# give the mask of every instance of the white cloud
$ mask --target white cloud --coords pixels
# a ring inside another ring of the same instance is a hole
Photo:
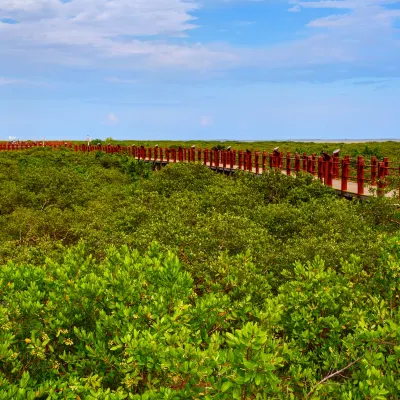
[[[105,81],[110,83],[121,84],[129,84],[127,85],[135,84],[139,83],[139,80],[127,79],[123,79],[116,77],[109,77],[111,78],[106,78]]]
[[[377,6],[381,6],[395,4],[400,3],[400,0],[330,0],[308,1],[295,0],[291,3],[297,5],[302,8],[330,9],[341,9],[346,10],[356,9],[362,7]]]
[[[206,116],[201,116],[200,121],[200,122],[203,127],[208,127],[212,125],[213,125],[213,120],[212,116],[208,115],[204,115]]]
[[[0,36],[8,39],[0,41],[0,54],[24,57],[32,61],[39,60],[66,64],[95,65],[100,61],[102,65],[114,62],[116,66],[123,64],[128,68],[135,67],[188,67],[197,69],[206,68],[219,62],[228,62],[236,58],[231,54],[200,45],[172,44],[167,40],[172,37],[182,37],[195,27],[195,18],[190,14],[200,6],[193,0],[72,0],[68,2],[62,2],[58,0],[1,0],[0,5],[0,18],[12,18],[17,24],[0,23]]]
[[[289,12],[299,12],[301,11],[301,7],[298,5],[296,5],[288,9]]]
[[[12,85],[20,83],[20,81],[14,79],[10,79],[2,77],[0,77],[0,86],[5,85],[3,86],[8,85]]]
[[[19,79],[2,77],[0,75],[0,86],[13,85],[20,85],[37,86],[44,85],[44,83],[40,82],[32,81],[23,79]]]
[[[116,115],[114,113],[110,113],[109,115],[108,113],[105,124],[111,126],[117,125],[120,122]]]
[[[0,60],[7,63],[38,62],[49,64],[54,63],[92,68],[105,68],[117,70],[143,71],[147,73],[159,69],[188,73],[220,70],[247,67],[268,71],[283,68],[307,68],[341,64],[350,66],[363,65],[391,66],[399,64],[399,41],[395,39],[395,23],[400,13],[398,9],[389,8],[385,6],[400,3],[400,0],[287,0],[291,12],[306,12],[310,9],[324,9],[325,16],[309,21],[300,39],[294,35],[292,40],[262,47],[235,48],[226,44],[193,44],[182,39],[201,23],[192,16],[200,6],[200,0],[71,0],[67,2],[58,0],[0,0],[0,20],[7,18],[18,22],[14,24],[0,23]],[[106,81],[117,84],[136,84],[135,80],[112,77]]]

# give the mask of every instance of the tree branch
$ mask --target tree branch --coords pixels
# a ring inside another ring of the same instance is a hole
[[[325,377],[315,385],[307,395],[306,398],[309,398],[314,392],[318,386],[330,379],[338,375],[339,375],[346,370],[350,368],[355,364],[361,360],[361,358],[365,355],[363,355],[361,356],[352,362],[342,369],[333,373],[328,375]]]

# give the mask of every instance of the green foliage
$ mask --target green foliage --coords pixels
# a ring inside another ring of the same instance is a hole
[[[400,349],[399,276],[400,238],[385,242],[381,257],[374,272],[363,271],[361,260],[355,256],[341,262],[337,269],[327,268],[319,257],[306,264],[297,263],[294,269],[284,271],[287,282],[280,287],[276,297],[266,290],[264,303],[254,302],[250,294],[257,291],[259,282],[247,280],[247,293],[240,295],[223,284],[214,286],[213,290],[198,294],[194,280],[172,253],[163,253],[155,242],[144,257],[124,246],[118,250],[113,246],[107,249],[105,259],[98,261],[88,254],[83,243],[65,251],[60,263],[48,258],[42,265],[16,265],[10,261],[0,269],[0,397],[6,399],[21,398],[106,398],[115,399],[186,398],[233,399],[256,398],[333,398],[356,399],[368,398],[383,399],[400,397],[399,372]],[[252,275],[253,266],[248,263],[242,269]],[[222,257],[217,264],[222,271],[227,268]],[[330,375],[343,369],[343,373],[330,379]]]
[[[400,248],[398,199],[375,198],[362,202],[344,200],[305,173],[295,179],[272,171],[260,177],[240,172],[228,178],[197,164],[172,164],[156,172],[152,164],[102,152],[85,154],[62,150],[35,149],[24,152],[0,154],[0,368],[0,399],[191,399],[267,399],[274,398],[395,399],[400,397]]]

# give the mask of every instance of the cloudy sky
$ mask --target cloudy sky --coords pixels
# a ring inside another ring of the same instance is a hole
[[[70,0],[0,0],[0,141],[12,136],[22,139],[84,139],[89,133],[92,138],[149,139],[293,139],[400,138],[400,0]]]

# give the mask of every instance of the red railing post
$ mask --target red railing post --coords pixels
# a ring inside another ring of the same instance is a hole
[[[313,167],[312,156],[308,156],[307,159],[307,172],[311,174],[313,173]]]
[[[365,178],[364,174],[365,164],[364,160],[362,156],[358,156],[357,165],[357,195],[360,196],[364,194],[364,186]]]
[[[201,155],[202,151],[199,147],[199,149],[197,149],[198,157],[198,162],[201,163]]]
[[[330,159],[328,162],[328,184],[331,188],[333,185],[333,159]]]
[[[298,173],[300,171],[301,167],[301,161],[300,156],[296,151],[295,156],[295,164],[294,169],[295,167],[295,172]]]
[[[291,174],[291,153],[289,152],[287,152],[286,157],[286,173],[289,177]]]
[[[219,166],[219,159],[220,151],[218,150],[214,150],[214,165],[217,169]]]
[[[283,152],[279,152],[278,161],[279,159],[279,166],[278,164],[279,169],[281,169],[282,171],[283,167]]]
[[[204,165],[207,165],[208,161],[208,149],[205,149],[204,152],[204,161],[203,159]]]
[[[318,159],[318,178],[319,178],[322,183],[324,179],[324,161],[322,156],[321,155]]]
[[[350,166],[350,162],[348,156],[347,156],[342,159],[342,166],[341,185],[341,189],[342,193],[348,190],[348,183]]]
[[[168,148],[165,149],[166,158],[166,162],[169,163],[170,161],[170,149]]]
[[[181,162],[182,162],[183,158],[183,151],[181,147],[179,145],[178,150],[178,161]]]
[[[371,185],[376,185],[377,171],[377,158],[376,156],[372,156],[371,159]]]
[[[332,158],[329,154],[325,153],[323,154],[324,160],[324,184],[332,187],[332,175],[333,163]]]
[[[252,172],[252,155],[251,151],[248,151],[247,154],[247,170],[251,172]]]
[[[227,152],[225,151],[223,151],[222,158],[223,167],[224,171],[226,169],[227,161]]]
[[[267,155],[266,151],[263,151],[262,156],[262,168],[263,174],[266,170]]]
[[[389,161],[387,157],[384,157],[383,160],[385,167],[385,177],[389,175]]]
[[[307,155],[304,151],[303,156],[303,168],[302,168],[304,172],[307,172]]]
[[[316,173],[316,156],[314,152],[312,155],[311,165],[312,163],[311,172],[315,177]]]
[[[256,170],[255,172],[258,176],[259,172],[259,153],[257,150],[255,153],[255,168]]]
[[[384,195],[385,181],[385,163],[383,162],[379,162],[378,165],[378,185],[377,194],[380,198],[381,197]]]
[[[334,152],[332,157],[333,163],[332,174],[334,179],[338,178],[339,174],[339,153]]]
[[[177,152],[175,147],[173,150],[172,148],[173,156],[173,162],[176,163],[177,161]]]

